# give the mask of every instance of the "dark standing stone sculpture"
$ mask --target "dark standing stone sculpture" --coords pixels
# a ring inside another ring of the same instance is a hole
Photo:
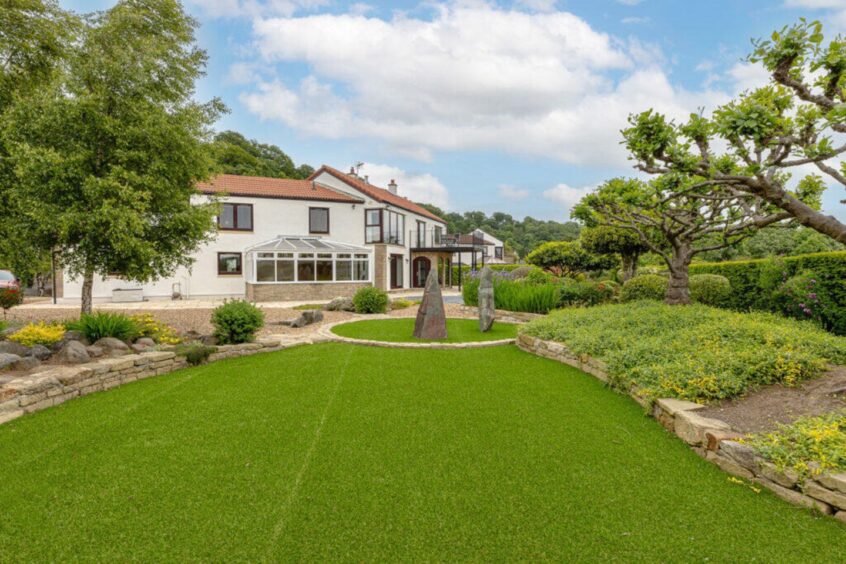
[[[447,339],[445,310],[442,296],[438,281],[437,271],[433,268],[429,274],[426,283],[423,298],[418,311],[413,335],[417,338],[427,340]]]
[[[495,320],[495,309],[493,279],[493,271],[488,267],[484,267],[481,272],[480,282],[478,294],[479,327],[481,332],[486,332],[490,330]]]

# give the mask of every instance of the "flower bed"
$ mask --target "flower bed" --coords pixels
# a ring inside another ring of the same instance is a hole
[[[829,334],[811,323],[796,321],[765,313],[744,314],[698,305],[681,307],[646,301],[625,304],[561,310],[527,324],[521,332],[541,339],[562,342],[575,356],[586,355],[605,363],[610,385],[627,392],[636,387],[645,399],[675,398],[706,402],[739,396],[760,385],[775,383],[793,385],[822,373],[828,363],[846,364],[846,339]]]

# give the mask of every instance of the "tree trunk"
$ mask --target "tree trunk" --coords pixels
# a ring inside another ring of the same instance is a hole
[[[638,256],[637,254],[621,254],[622,262],[622,271],[623,283],[634,277],[636,273]]]
[[[94,274],[92,270],[86,270],[83,276],[83,281],[81,293],[81,314],[90,314],[92,311],[92,298]]]
[[[669,264],[670,277],[665,302],[670,305],[685,305],[691,303],[689,288],[689,266],[692,258],[688,252],[677,249],[674,253]]]

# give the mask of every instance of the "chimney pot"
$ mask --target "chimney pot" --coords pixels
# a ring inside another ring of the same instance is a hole
[[[396,179],[391,179],[390,183],[388,184],[388,188],[389,192],[395,195],[397,195],[397,190],[398,186],[395,180]]]

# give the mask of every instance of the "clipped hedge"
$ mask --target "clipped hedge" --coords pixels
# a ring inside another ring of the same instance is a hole
[[[820,322],[827,329],[839,335],[846,335],[846,251],[836,251],[779,258],[692,264],[690,268],[690,275],[705,274],[714,274],[726,277],[731,284],[731,293],[725,306],[744,311],[756,310],[775,311],[776,307],[774,295],[787,280],[804,272],[813,272],[821,293],[828,297],[829,305],[820,315]]]
[[[732,290],[730,282],[726,277],[714,274],[696,274],[689,277],[689,288],[691,299],[696,302],[717,307],[725,307],[730,302]]]
[[[843,364],[846,360],[846,338],[834,336],[810,322],[793,320],[767,313],[741,313],[697,304],[681,307],[645,300],[631,303],[559,310],[525,325],[521,332],[543,339],[562,342],[577,356],[585,354],[605,362],[612,386],[627,392],[634,386],[646,398],[670,397],[702,402],[714,401],[739,396],[761,385],[776,383],[793,385],[822,374],[828,362]]]
[[[668,283],[668,279],[662,276],[655,274],[643,274],[627,280],[622,287],[620,298],[623,302],[642,300],[650,300],[663,301],[666,295]]]

